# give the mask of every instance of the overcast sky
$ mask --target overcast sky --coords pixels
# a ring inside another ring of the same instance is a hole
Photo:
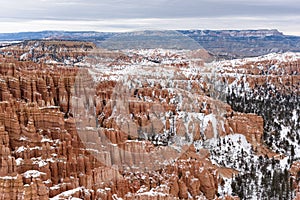
[[[275,28],[287,34],[293,34],[300,35],[300,5],[298,0],[190,0],[125,0],[7,0],[2,0],[0,10],[0,32],[38,31],[43,30],[83,30],[106,31],[126,31],[150,29],[256,29],[267,28],[271,29]]]

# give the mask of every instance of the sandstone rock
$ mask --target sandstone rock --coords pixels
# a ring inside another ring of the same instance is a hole
[[[205,96],[211,93],[211,85],[199,74],[184,75],[189,69],[189,62],[183,61],[162,66],[173,73],[172,81],[161,72],[162,79],[156,79],[150,70],[148,79],[134,81],[135,77],[131,77],[123,82],[110,79],[120,63],[122,67],[132,64],[131,60],[142,61],[143,57],[139,55],[130,56],[114,52],[105,52],[104,56],[97,52],[86,52],[95,45],[76,42],[35,41],[26,43],[23,47],[12,47],[6,51],[12,52],[12,57],[0,63],[0,199],[46,199],[56,196],[60,198],[104,199],[111,200],[115,198],[160,200],[179,199],[214,199],[218,188],[218,167],[209,162],[210,154],[207,149],[196,149],[192,142],[235,133],[243,134],[254,147],[260,148],[263,129],[263,119],[253,114],[244,114],[233,112],[229,105]],[[81,60],[87,53],[91,56],[85,57],[87,62],[98,64],[97,56],[109,58],[109,74],[104,74],[92,68],[74,67],[75,62]],[[38,177],[20,177],[29,170],[37,170],[43,174]],[[249,79],[250,85],[264,83],[264,79]],[[300,81],[295,77],[282,78],[283,83]],[[20,56],[29,53],[31,46],[35,46],[35,52],[23,57],[23,61],[19,61]],[[203,126],[203,118],[208,119],[216,118],[216,122],[209,120],[207,127]],[[70,58],[71,67],[62,65],[64,60]],[[179,59],[178,55],[165,55],[166,59]],[[44,63],[54,58],[58,60],[57,64]],[[183,137],[179,148],[174,144]],[[193,57],[204,52],[194,52]],[[95,85],[94,79],[102,79]],[[228,78],[229,83],[235,81]],[[203,65],[202,60],[197,65]],[[159,137],[166,139],[159,141]],[[33,62],[36,58],[39,63]],[[273,82],[280,81],[274,78]],[[127,85],[133,84],[127,89]]]

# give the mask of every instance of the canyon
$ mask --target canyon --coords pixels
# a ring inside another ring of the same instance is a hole
[[[142,49],[109,50],[100,48],[91,42],[46,40],[32,40],[0,48],[0,55],[0,199],[115,199],[146,199],[153,200],[176,199],[242,199],[252,196],[262,199],[268,195],[269,187],[274,190],[272,183],[278,175],[284,177],[280,183],[282,194],[269,194],[278,197],[299,198],[299,155],[300,151],[299,138],[299,90],[300,78],[299,73],[300,53],[269,54],[265,56],[232,60],[214,61],[214,56],[206,50]],[[245,188],[252,186],[252,195]],[[247,186],[247,176],[253,177]],[[271,173],[269,179],[264,179],[267,173]],[[243,189],[235,185],[242,185]]]

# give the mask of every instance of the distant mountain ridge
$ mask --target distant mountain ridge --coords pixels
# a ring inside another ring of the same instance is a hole
[[[209,36],[222,36],[241,37],[257,37],[276,36],[283,36],[284,34],[276,29],[259,29],[257,30],[188,30],[178,31],[186,34],[193,34]]]
[[[0,42],[3,41],[12,41],[29,40],[50,39],[74,40],[105,40],[106,38],[111,36],[115,34],[116,33],[105,32],[85,31],[41,31],[39,32],[29,32],[9,33],[0,33]]]
[[[31,32],[9,33],[0,33],[0,41],[20,41],[25,40],[48,39],[75,40],[89,41],[94,43],[101,47],[110,48],[151,48],[168,46],[174,38],[174,32],[181,36],[179,40],[183,39],[184,37],[193,39],[198,46],[204,48],[220,58],[234,58],[249,57],[263,55],[270,53],[280,53],[289,51],[296,52],[300,52],[300,36],[295,36],[285,35],[281,32],[275,29],[260,29],[258,30],[188,30],[166,31],[146,31],[121,33],[105,32],[83,31],[70,32],[68,31],[51,31]],[[180,45],[171,45],[170,48],[180,48]],[[149,46],[143,44],[149,39],[148,44]],[[122,45],[116,43],[117,40],[122,42]],[[116,46],[108,46],[113,43]],[[155,38],[156,42],[153,42],[153,38]],[[195,45],[190,45],[194,47],[190,47],[194,49]],[[163,32],[164,37],[161,36]],[[170,33],[169,38],[167,35]]]
[[[214,30],[188,30],[178,31],[190,37],[199,43],[203,47],[209,51],[220,57],[230,58],[253,57],[263,55],[271,53],[281,53],[290,51],[293,52],[300,52],[300,36],[295,36],[285,35],[277,30],[275,29],[268,30],[266,29],[259,30],[220,30],[222,31]]]

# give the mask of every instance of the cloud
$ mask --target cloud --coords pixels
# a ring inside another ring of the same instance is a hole
[[[275,18],[270,22],[268,18],[262,17],[219,17],[211,18],[213,17],[205,18],[154,18],[121,19],[100,20],[88,20],[90,21],[82,20],[41,20],[25,21],[21,23],[17,21],[4,22],[0,22],[0,32],[15,32],[30,31],[53,30],[82,31],[111,31],[116,32],[146,30],[158,30],[165,29],[169,30],[188,29],[267,29],[278,29],[287,34],[300,35],[300,26],[298,22],[300,21],[300,14],[299,16],[287,17],[279,17]]]
[[[132,1],[124,0],[67,0],[30,0],[26,1],[20,0],[13,0],[6,3],[2,6],[2,12],[0,13],[0,17],[12,17],[38,19],[42,18],[63,19],[72,19],[76,20],[87,19],[91,20],[117,18],[157,18],[200,17],[236,16],[254,16],[283,15],[293,15],[299,13],[300,5],[294,0],[281,1],[277,0],[273,1],[268,0],[264,1],[252,0],[254,1],[234,0],[184,0],[154,0],[150,1],[130,0]]]
[[[284,27],[284,22],[289,27],[295,31],[300,27],[293,22],[289,22],[281,19],[297,17],[300,9],[300,4],[295,0],[287,0],[283,1],[279,0],[251,0],[184,0],[154,0],[150,1],[132,0],[56,0],[10,0],[2,4],[0,9],[0,23],[4,24],[11,21],[16,22],[26,22],[27,25],[37,27],[33,23],[37,23],[40,21],[51,26],[55,27],[54,20],[56,22],[58,30],[61,26],[61,22],[66,22],[74,21],[74,29],[79,22],[94,22],[95,24],[88,27],[103,27],[102,21],[106,22],[105,28],[110,27],[116,29],[117,25],[121,28],[128,27],[132,28],[134,26],[138,29],[145,25],[146,29],[148,23],[147,19],[158,19],[162,25],[160,28],[176,25],[178,28],[183,27],[189,27],[193,23],[195,28],[202,27],[207,24],[207,28],[214,27],[218,24],[221,30],[225,25],[229,29],[236,27],[253,27],[254,22],[263,26],[277,26]],[[168,25],[163,22],[176,20],[181,18],[180,23]],[[250,18],[263,19],[261,22],[254,20],[249,20]],[[184,19],[199,19],[192,22],[188,22]],[[8,26],[0,28],[8,30]],[[224,20],[231,23],[223,24]],[[138,24],[132,23],[132,21],[138,22]],[[87,27],[83,23],[81,27]],[[158,20],[149,20],[155,22]],[[44,27],[42,24],[38,27]],[[294,29],[291,24],[296,27]]]

